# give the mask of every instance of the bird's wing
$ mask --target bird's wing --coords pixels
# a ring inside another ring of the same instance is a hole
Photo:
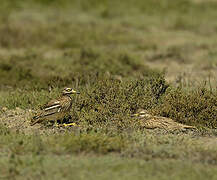
[[[45,105],[43,109],[43,110],[49,114],[50,113],[55,113],[60,112],[62,105],[61,101],[58,99],[54,99],[56,100],[52,100]]]
[[[48,103],[44,105],[44,109],[52,106],[55,105],[59,104],[59,99],[54,99],[48,102]]]
[[[166,124],[171,124],[175,123],[175,121],[169,118],[160,116],[154,116],[154,119],[158,120],[159,122],[168,123]]]

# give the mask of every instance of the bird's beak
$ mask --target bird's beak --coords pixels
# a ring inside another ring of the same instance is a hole
[[[72,90],[71,93],[74,94],[79,94],[81,93],[74,90]]]
[[[138,117],[140,115],[137,113],[133,114],[132,113],[131,117]]]

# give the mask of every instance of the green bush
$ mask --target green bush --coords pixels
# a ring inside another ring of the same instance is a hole
[[[126,123],[131,122],[130,117],[133,112],[140,108],[150,109],[154,107],[158,104],[159,99],[165,92],[168,86],[165,81],[162,75],[157,74],[150,77],[146,78],[142,80],[136,80],[120,82],[119,80],[111,79],[105,77],[100,79],[87,89],[85,91],[79,98],[76,105],[80,112],[80,119],[83,119],[91,124],[102,124],[106,123],[110,124],[110,120],[117,125],[125,126],[127,127]]]
[[[217,93],[215,90],[213,91],[208,90],[202,87],[195,90],[187,91],[183,89],[179,88],[168,91],[162,99],[162,103],[155,109],[156,113],[176,120],[177,121],[187,124],[204,126],[212,128],[216,128],[217,126],[217,111],[216,113],[217,105]]]

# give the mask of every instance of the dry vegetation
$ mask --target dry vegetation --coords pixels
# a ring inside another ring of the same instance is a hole
[[[180,0],[172,1],[140,0],[136,1],[128,0],[121,2],[113,0],[72,0],[24,0],[20,1],[2,0],[0,8],[0,155],[0,178],[11,179],[70,179],[72,175],[76,179],[106,179],[110,178],[119,179],[167,179],[216,179],[217,155],[217,79],[217,12],[217,1]],[[82,93],[74,99],[71,115],[71,121],[76,123],[80,126],[64,128],[40,124],[29,126],[30,118],[37,109],[50,99],[56,97],[64,86],[73,87]],[[184,124],[196,126],[197,130],[168,132],[163,130],[149,130],[142,128],[137,119],[130,116],[140,108],[146,109],[154,115],[167,117]]]

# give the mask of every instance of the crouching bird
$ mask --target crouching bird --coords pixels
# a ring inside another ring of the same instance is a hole
[[[57,124],[57,120],[61,120],[62,121],[69,113],[72,106],[72,98],[69,96],[72,94],[79,94],[81,93],[77,92],[71,88],[64,88],[62,92],[61,91],[61,96],[57,99],[52,100],[45,105],[44,106],[42,110],[37,115],[32,118],[31,126],[44,121],[55,121]]]
[[[147,110],[140,109],[139,111],[138,109],[138,113],[131,115],[134,117],[138,117],[140,121],[141,122],[139,122],[141,126],[147,129],[154,129],[156,128],[168,130],[179,130],[192,129],[196,129],[196,127],[192,126],[186,125],[176,122],[173,120],[169,118],[158,116],[154,116],[150,114],[149,114]]]

